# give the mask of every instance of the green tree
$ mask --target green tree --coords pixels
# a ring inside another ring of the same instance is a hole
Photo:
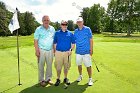
[[[138,16],[139,12],[138,13],[139,9],[139,3],[140,1],[138,0],[111,0],[108,6],[108,8],[107,12],[110,17],[111,18],[110,23],[112,27],[111,29],[115,30],[114,29],[114,25],[113,25],[116,21],[117,23],[117,28],[118,26],[121,31],[123,29],[125,33],[126,32],[127,32],[127,36],[131,36],[129,35],[133,32],[136,25],[136,24],[140,24],[139,23],[137,19],[140,19],[135,17],[137,16],[138,18],[139,14]],[[121,27],[122,29],[120,29]]]
[[[10,12],[6,10],[6,7],[4,3],[0,1],[0,36],[7,36],[11,34],[9,30],[8,31],[8,26],[10,19],[9,18],[11,17],[12,13],[10,13]]]
[[[83,9],[81,13],[82,18],[83,16],[84,24],[90,27],[92,31],[92,32],[101,33],[103,29],[103,19],[101,18],[103,18],[105,13],[105,9],[104,8],[99,5],[101,4],[95,4],[89,8],[88,7],[84,8]]]
[[[26,33],[25,30],[26,32],[25,28],[24,19],[25,13],[22,13],[18,12],[18,17],[20,28],[18,31],[19,31],[19,35],[26,35]]]
[[[34,23],[35,19],[32,13],[28,12],[25,12],[24,19],[25,30],[25,34],[22,35],[32,35],[30,34],[34,33],[35,29],[36,29],[35,25],[35,21]]]
[[[60,23],[58,21],[56,22],[55,23],[56,30],[59,30],[60,28]]]
[[[118,19],[122,20],[124,24],[126,24],[128,29],[127,30],[127,36],[130,36],[131,32],[133,28],[133,19],[134,9],[135,5],[134,7],[135,3],[135,0],[123,0],[125,1],[118,0],[117,6],[118,4],[118,9],[117,14],[118,12],[117,16],[118,14]]]
[[[72,20],[68,20],[68,28],[67,26],[68,30],[73,31],[74,29],[74,22]]]
[[[114,22],[115,23],[116,12],[117,8],[117,1],[115,0],[111,0],[109,4],[108,5],[107,14],[110,18],[109,19],[109,24],[108,31],[112,33],[112,35],[115,31],[116,32],[115,26]]]
[[[58,22],[50,22],[50,26],[51,24],[55,29],[56,31],[60,29],[60,23]]]
[[[138,32],[140,32],[140,0],[136,0],[135,4],[134,7],[135,5],[134,9],[135,13],[134,11],[133,18],[134,24],[133,24],[135,29],[134,30]]]
[[[83,9],[81,13],[81,15],[84,21],[84,24],[87,25],[88,23],[89,12],[90,8],[87,7],[83,8]]]

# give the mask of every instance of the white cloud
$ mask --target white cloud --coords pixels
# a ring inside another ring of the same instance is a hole
[[[16,7],[22,12],[28,11],[33,12],[34,15],[37,21],[41,23],[42,16],[45,15],[49,15],[51,19],[53,22],[58,21],[60,22],[62,19],[67,20],[71,20],[75,21],[78,16],[80,15],[80,11],[81,11],[80,9],[84,7],[89,7],[93,5],[94,4],[100,3],[100,5],[105,7],[106,9],[107,7],[107,2],[108,4],[109,0],[85,0],[87,1],[83,0],[50,0],[52,1],[44,0],[29,0],[31,1],[23,0],[0,0],[6,3],[6,6],[7,4],[9,6],[9,10],[14,11],[12,10],[16,8]]]

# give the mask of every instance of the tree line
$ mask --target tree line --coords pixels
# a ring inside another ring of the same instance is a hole
[[[35,32],[36,27],[40,25],[35,19],[35,18],[32,13],[32,12],[25,11],[27,12],[23,13],[20,13],[18,10],[18,17],[20,28],[18,31],[19,31],[19,35],[25,36],[26,35],[30,35]],[[14,33],[12,35],[8,28],[8,26],[13,15],[14,14],[6,9],[6,5],[2,2],[0,2],[0,36],[3,36],[16,35],[16,31],[12,32]]]
[[[109,4],[108,2],[108,6],[107,10],[99,4],[93,4],[93,6],[89,7],[84,7],[81,12],[81,15],[79,16],[83,17],[84,21],[84,24],[90,27],[93,33],[111,32],[112,34],[115,33],[127,33],[128,36],[132,35],[130,34],[136,32],[140,32],[140,0],[110,0]],[[27,11],[28,12],[22,13],[18,13],[20,27],[19,31],[19,35],[30,35],[35,32],[36,27],[40,25],[35,19],[35,18],[32,13]],[[0,36],[7,36],[11,35],[10,31],[8,29],[8,25],[13,15],[13,13],[9,12],[6,8],[5,4],[4,3],[0,1]],[[74,20],[68,20],[68,29],[72,31],[78,26],[72,21]],[[58,22],[51,22],[50,24],[55,27],[56,30],[60,29],[60,23]],[[16,34],[16,32],[13,33]]]
[[[94,4],[93,6],[84,8],[83,9],[81,13],[81,15],[83,18],[86,25],[90,26],[93,32],[101,33],[102,32],[111,32],[112,34],[115,33],[127,33],[127,36],[129,36],[132,34],[130,33],[139,32],[140,30],[140,0],[110,0],[109,4],[108,2],[108,7],[106,11],[105,11],[104,7],[100,6],[100,4]]]

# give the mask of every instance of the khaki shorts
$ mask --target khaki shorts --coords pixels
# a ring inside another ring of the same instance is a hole
[[[69,69],[71,65],[71,59],[70,55],[68,59],[68,53],[66,52],[56,51],[55,56],[55,66],[56,70],[61,70],[62,68],[62,66],[64,66],[64,70],[69,70]],[[68,60],[69,58],[69,62]]]

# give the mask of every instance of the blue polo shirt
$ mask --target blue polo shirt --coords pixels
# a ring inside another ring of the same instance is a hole
[[[76,43],[76,54],[84,55],[85,54],[90,54],[90,40],[92,37],[92,32],[90,28],[86,26],[85,26],[80,30],[79,28],[75,29],[74,35]]]
[[[68,51],[69,51],[71,47],[71,44],[75,44],[75,39],[73,33],[72,33],[68,30],[64,32],[62,30],[58,30],[55,34],[54,39],[54,44],[56,44],[56,50],[59,51],[63,51],[61,52]]]

